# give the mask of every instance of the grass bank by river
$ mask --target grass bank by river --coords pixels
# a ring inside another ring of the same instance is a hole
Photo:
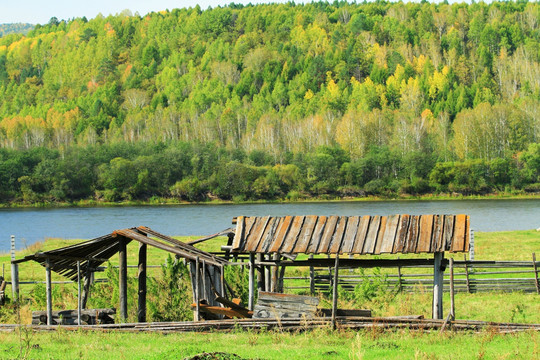
[[[0,208],[51,208],[74,207],[103,207],[126,206],[180,205],[196,204],[200,205],[209,204],[213,205],[220,204],[253,204],[276,203],[343,202],[400,201],[464,200],[515,200],[540,199],[540,193],[492,193],[494,194],[474,195],[450,194],[430,194],[418,195],[402,194],[390,196],[339,197],[326,196],[322,197],[301,196],[297,198],[291,199],[261,200],[256,201],[252,200],[229,200],[215,199],[202,202],[193,202],[183,201],[176,198],[171,198],[153,197],[147,200],[127,201],[114,202],[100,201],[89,199],[72,202],[44,202],[30,203],[22,202],[0,203]]]

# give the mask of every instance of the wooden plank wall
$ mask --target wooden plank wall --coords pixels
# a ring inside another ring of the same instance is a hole
[[[300,253],[315,254],[358,254],[409,253],[467,252],[469,248],[470,217],[466,215],[409,215],[405,214],[387,216],[321,216],[249,217],[241,216],[236,219],[237,226],[232,250],[236,252],[275,253],[296,254]]]

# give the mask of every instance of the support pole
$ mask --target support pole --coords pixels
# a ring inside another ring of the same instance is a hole
[[[82,309],[86,309],[88,297],[89,297],[90,288],[92,276],[91,277],[90,265],[90,261],[87,261],[86,266],[87,267],[86,272],[84,286],[82,299],[81,301],[81,305]]]
[[[443,319],[443,275],[442,262],[444,253],[440,252],[436,252],[434,255],[434,270],[433,293],[433,307],[432,314],[434,319]]]
[[[46,295],[47,317],[47,325],[52,325],[52,292],[51,271],[50,261],[47,257],[46,262]]]
[[[77,313],[77,323],[80,327],[81,323],[81,313],[82,309],[81,308],[81,279],[80,272],[81,274],[80,265],[80,261],[77,261],[77,279],[78,293],[77,298],[78,302]]]
[[[265,291],[265,275],[264,266],[260,265],[256,267],[257,273],[257,287],[258,291]],[[257,254],[256,257],[256,263],[261,263],[263,259],[261,254]]]
[[[313,296],[315,293],[315,283],[314,279],[315,275],[314,267],[312,266],[311,265],[309,269],[310,279],[309,277],[310,283],[310,294]],[[313,255],[312,253],[309,257],[309,259],[313,259]]]
[[[11,263],[11,275],[12,295],[13,301],[18,302],[19,298],[19,279],[18,264]],[[15,236],[11,234],[11,260],[14,261],[15,259]]]
[[[279,285],[279,270],[278,266],[272,266],[271,275],[271,287],[270,291],[273,292],[278,292]],[[280,257],[279,254],[273,254],[273,257],[272,255],[274,261],[278,261]]]
[[[196,258],[195,265],[195,300],[196,307],[195,314],[195,321],[199,321],[200,319],[200,263],[198,255]]]
[[[225,286],[225,276],[224,271],[225,273],[224,266],[225,265],[221,265],[219,269],[220,269],[220,283],[221,293],[220,295],[225,298],[227,298],[227,294]]]
[[[403,291],[402,276],[401,270],[401,266],[399,266],[397,267],[398,275],[398,284],[399,292],[401,292]],[[399,257],[396,258],[399,260]]]
[[[452,320],[455,320],[455,298],[454,277],[454,259],[450,257],[449,261],[450,281],[450,315]]]
[[[469,275],[469,271],[468,266],[466,262],[467,261],[466,256],[466,254],[464,254],[465,267],[466,283],[467,291],[468,293],[472,293],[470,281]]]
[[[140,243],[139,248],[138,271],[138,313],[137,311],[138,322],[146,322],[146,306],[147,284],[147,245],[143,243]]]
[[[254,289],[255,267],[255,254],[250,252],[249,257],[249,285],[248,283],[249,289],[249,293],[248,306],[249,310],[253,310],[254,306]]]
[[[475,249],[474,235],[474,231],[471,227],[470,232],[469,251],[469,259],[472,261],[474,261]]]
[[[339,267],[339,254],[336,254],[334,271],[333,288],[333,294],[332,315],[332,321],[333,327],[335,330],[336,326],[337,307],[338,297],[338,283],[339,277],[338,279]]]
[[[120,315],[121,321],[125,322],[127,318],[127,250],[126,241],[123,237],[119,239],[119,293],[120,311]]]
[[[265,291],[271,291],[271,283],[272,277],[271,272],[271,268],[269,265],[264,267],[265,269]],[[266,256],[267,260],[271,260],[271,255],[268,255]]]
[[[540,285],[538,276],[538,272],[536,262],[536,256],[534,252],[532,254],[533,261],[533,265],[535,277],[535,282],[537,293],[540,294]]]

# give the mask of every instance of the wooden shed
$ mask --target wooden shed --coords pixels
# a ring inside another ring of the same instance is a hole
[[[213,305],[216,292],[223,295],[224,289],[223,281],[224,267],[229,261],[209,253],[143,226],[134,228],[122,229],[100,237],[74,245],[45,252],[39,252],[11,262],[16,264],[32,260],[41,264],[46,270],[47,304],[47,323],[51,325],[52,317],[51,284],[51,270],[79,283],[80,288],[81,279],[84,279],[84,291],[79,301],[79,311],[85,308],[89,292],[92,275],[102,264],[118,253],[119,257],[119,292],[120,304],[119,315],[122,320],[127,319],[127,244],[132,241],[139,241],[138,258],[138,322],[146,322],[146,309],[147,247],[152,246],[168,252],[189,262],[190,266],[194,300],[198,303],[199,293]]]
[[[232,220],[236,225],[235,235],[230,248],[231,252],[250,254],[250,269],[258,269],[260,282],[258,287],[260,291],[274,291],[278,288],[276,272],[279,266],[309,266],[324,267],[335,266],[336,279],[339,266],[354,267],[396,267],[402,265],[430,265],[434,267],[433,306],[433,318],[443,318],[442,296],[443,286],[443,273],[448,263],[444,258],[444,252],[465,252],[469,251],[470,227],[470,218],[466,215],[404,215],[385,216],[317,216],[253,217],[241,216]],[[418,259],[357,259],[354,255],[409,254],[423,254],[431,254],[432,258]],[[253,304],[254,292],[254,271],[250,271],[250,308]],[[314,257],[303,260],[296,260],[296,254],[326,255],[328,258]],[[350,258],[339,258],[346,253]],[[334,298],[337,291],[334,287]],[[338,281],[334,281],[335,288]]]

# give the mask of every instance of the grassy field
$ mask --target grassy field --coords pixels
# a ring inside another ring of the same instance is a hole
[[[502,335],[488,330],[478,333],[451,333],[401,331],[348,331],[321,329],[304,333],[291,333],[265,332],[259,333],[235,331],[231,333],[134,334],[90,332],[66,333],[60,329],[52,333],[36,333],[26,330],[14,333],[0,333],[0,358],[73,359],[178,359],[205,352],[223,352],[236,354],[242,358],[279,359],[380,359],[540,359],[540,334],[532,332]],[[486,292],[473,294],[461,293],[456,294],[456,314],[458,319],[474,319],[487,321],[540,323],[540,302],[537,294]],[[534,250],[540,257],[540,231],[517,231],[511,232],[475,233],[476,260],[514,260],[529,261]],[[431,317],[431,294],[429,289],[420,287],[415,293],[397,293],[389,291],[378,291],[374,297],[362,300],[340,297],[340,308],[360,307],[372,309],[375,316],[387,316],[413,314],[422,314],[427,317]],[[55,309],[76,308],[75,284],[54,285],[53,301]],[[43,303],[35,300],[35,285],[22,285],[23,304],[20,313],[21,322],[29,323],[32,310],[43,309]],[[20,281],[44,280],[44,269],[36,263],[28,262],[20,265]],[[19,252],[18,257],[75,243],[81,240],[57,240],[51,239]],[[154,248],[149,248],[149,263],[156,265],[164,263],[167,254]],[[225,242],[225,238],[218,238],[200,245],[206,250],[215,251]],[[136,264],[136,242],[128,246],[128,264]],[[0,264],[5,264],[6,278],[10,277],[9,255],[1,254]],[[0,322],[15,322],[14,314],[2,317],[2,308],[0,308]],[[291,269],[287,275],[303,274],[305,270]],[[153,268],[149,272],[157,277],[161,269]],[[322,305],[329,305],[329,300],[321,295]],[[445,313],[450,300],[445,293]],[[135,276],[135,269],[130,269],[130,274]],[[53,280],[64,280],[57,276],[53,276]],[[117,263],[117,258],[112,258],[112,264]],[[188,241],[192,238],[179,238],[183,241]]]
[[[25,330],[20,333],[0,333],[0,358],[63,359],[181,359],[204,353],[222,352],[236,355],[244,359],[508,359],[540,359],[540,332],[528,332],[512,334],[497,334],[489,330],[478,333],[464,333],[412,332],[405,330],[385,332],[359,331],[361,332],[320,329],[303,333],[256,332],[206,333],[140,334],[89,332],[66,333],[60,329],[56,332],[44,333],[31,333]]]

